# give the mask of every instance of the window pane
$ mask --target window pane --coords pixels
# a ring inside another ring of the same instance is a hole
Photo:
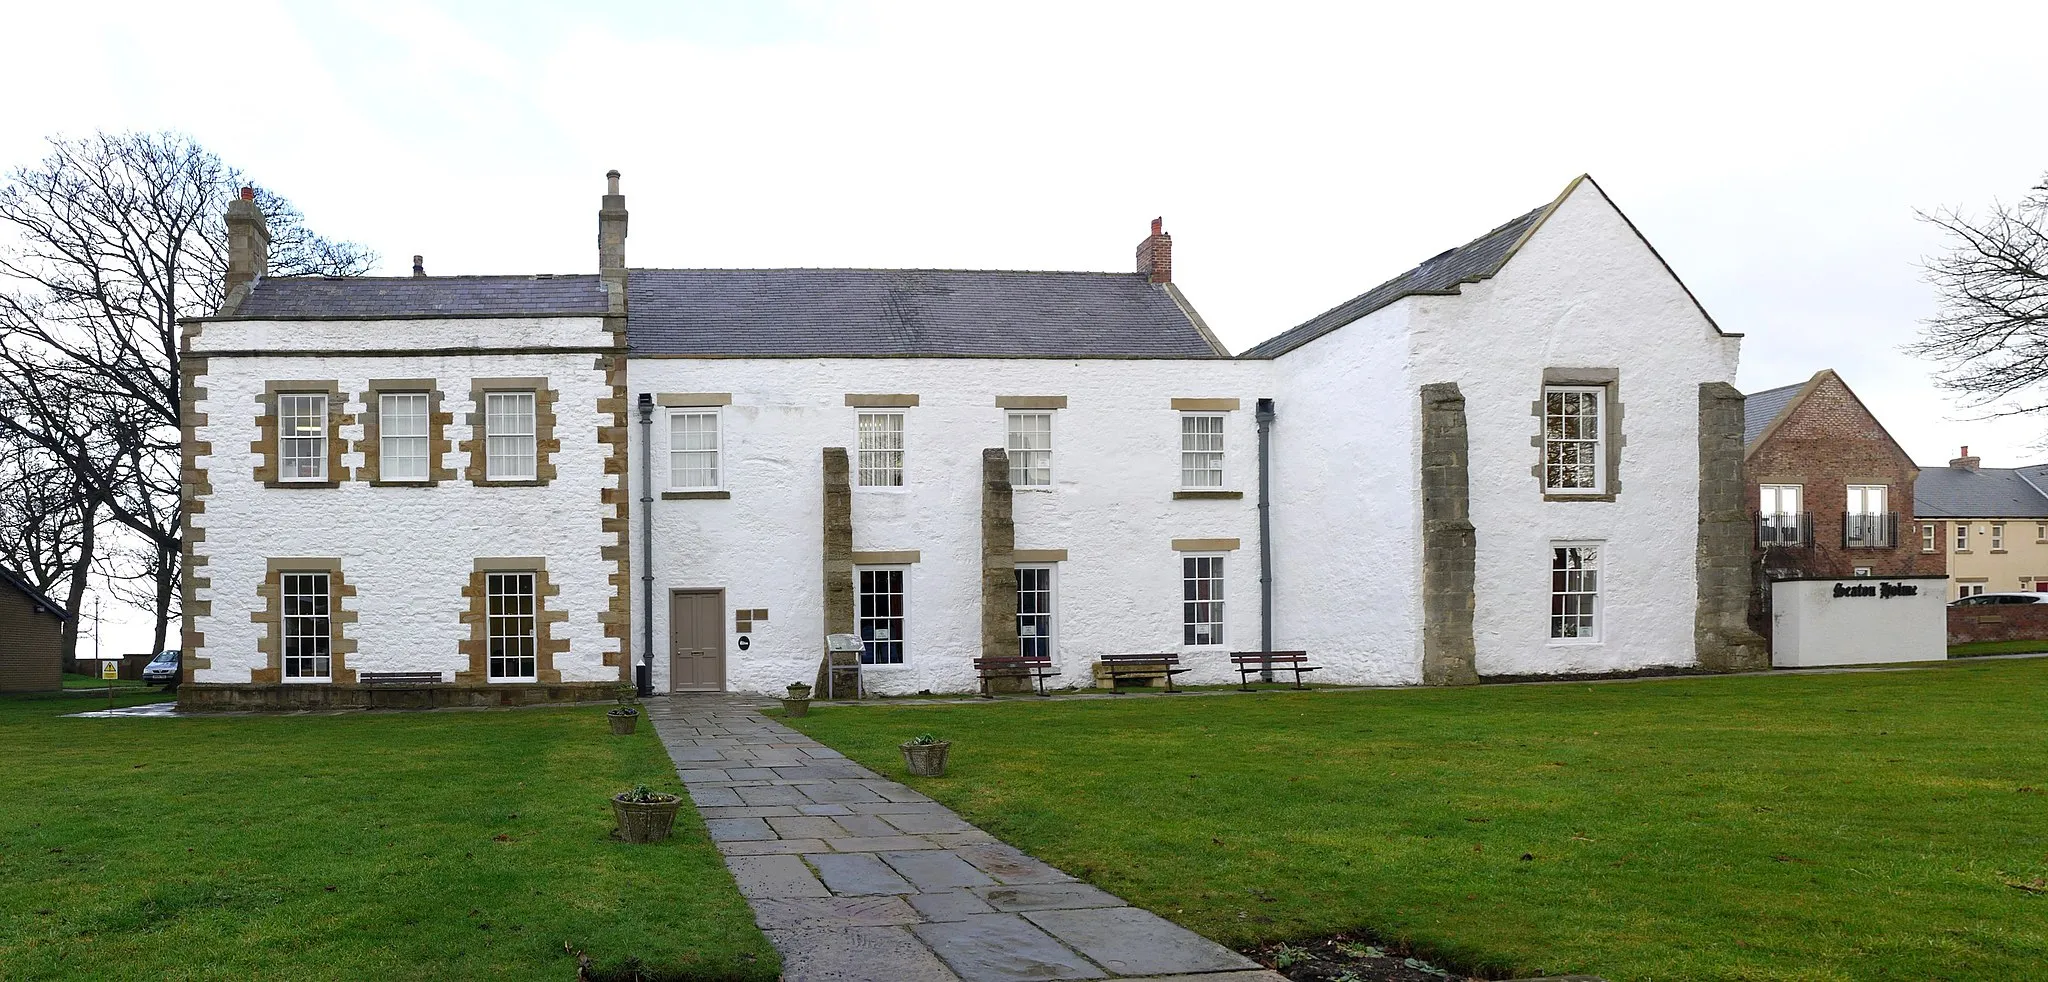
[[[1051,485],[1051,438],[1052,415],[1048,413],[1011,413],[1008,417],[1008,447],[1012,485],[1019,487],[1046,487]]]
[[[1197,557],[1183,557],[1183,617],[1185,645],[1219,645],[1223,643],[1222,627],[1223,617],[1223,556]]]
[[[1223,486],[1224,443],[1223,439],[1223,416],[1217,415],[1182,414],[1182,486],[1186,488],[1219,488]]]
[[[1554,546],[1552,562],[1551,637],[1558,639],[1598,639],[1598,546]]]
[[[486,473],[490,480],[531,480],[537,476],[535,394],[531,392],[486,393]]]
[[[1020,567],[1016,569],[1017,589],[1019,652],[1026,657],[1051,659],[1053,653],[1053,621],[1052,570],[1048,567]]]
[[[1605,449],[1600,439],[1600,390],[1546,388],[1544,398],[1544,477],[1546,490],[1598,491],[1601,485],[1600,470]]]
[[[290,680],[326,681],[331,675],[331,626],[328,573],[280,573],[279,577],[281,656],[283,678]]]
[[[670,481],[672,487],[686,489],[719,488],[720,474],[720,415],[715,412],[673,413],[670,417]]]
[[[904,661],[905,629],[903,582],[903,569],[866,569],[857,571],[857,630],[864,643],[861,659],[865,664],[900,664]]]
[[[428,444],[428,396],[424,393],[387,393],[380,395],[377,421],[379,430],[380,447],[379,480],[424,480],[429,477]]]
[[[286,481],[317,481],[326,479],[327,435],[327,396],[323,394],[288,393],[277,396],[279,479]]]
[[[528,572],[486,574],[488,678],[505,680],[531,680],[537,677],[537,655],[536,574]]]
[[[900,413],[860,413],[858,419],[859,458],[858,463],[858,485],[864,487],[903,487],[904,431],[904,416]]]

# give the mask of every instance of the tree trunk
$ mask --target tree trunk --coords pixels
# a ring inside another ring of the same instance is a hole
[[[89,500],[84,506],[77,560],[72,569],[66,602],[67,620],[62,631],[61,658],[66,671],[74,670],[82,613],[83,600],[93,561],[98,503]]]
[[[173,561],[173,550],[160,542],[157,546],[158,552],[158,561],[155,573],[157,592],[155,603],[155,620],[154,643],[149,652],[153,655],[165,650],[172,593],[178,571]]]

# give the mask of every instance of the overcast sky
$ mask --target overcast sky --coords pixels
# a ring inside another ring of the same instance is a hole
[[[182,129],[300,206],[317,229],[373,247],[393,275],[421,252],[431,274],[592,271],[603,171],[621,169],[633,219],[627,257],[634,266],[832,266],[1123,270],[1154,215],[1175,235],[1175,279],[1233,351],[1242,349],[1554,197],[1577,173],[1593,173],[1727,330],[1746,334],[1739,385],[1750,392],[1838,369],[1921,465],[1941,465],[1965,442],[1995,467],[2039,460],[2048,420],[1979,421],[1932,387],[1927,366],[1898,351],[1933,308],[1919,263],[1943,244],[1914,210],[2016,200],[2048,170],[2047,77],[2039,58],[2048,4],[1642,4],[1083,4],[543,3],[482,0],[419,5],[233,2],[10,4],[3,17],[15,42],[0,63],[0,165],[38,160],[44,136],[123,128]]]

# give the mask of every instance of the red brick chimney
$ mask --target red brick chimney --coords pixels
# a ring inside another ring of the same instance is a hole
[[[1172,267],[1171,252],[1172,244],[1171,237],[1163,231],[1163,218],[1154,218],[1151,224],[1151,232],[1136,248],[1136,271],[1148,274],[1148,282],[1155,284],[1170,284]]]
[[[1961,448],[1960,456],[1949,461],[1949,467],[1974,472],[1978,470],[1981,463],[1981,458],[1970,455],[1968,446],[1964,444]]]

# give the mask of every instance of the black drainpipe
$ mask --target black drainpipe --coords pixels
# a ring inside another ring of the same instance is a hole
[[[1258,434],[1258,497],[1257,501],[1261,571],[1261,651],[1268,657],[1262,658],[1262,682],[1273,682],[1271,655],[1273,649],[1273,591],[1272,550],[1270,524],[1269,457],[1270,435],[1275,416],[1274,399],[1261,397],[1256,404],[1256,419]]]
[[[651,507],[653,501],[650,465],[652,454],[651,438],[654,403],[651,394],[642,392],[637,399],[642,433],[641,477],[642,493],[640,500],[642,511],[642,581],[644,597],[641,665],[636,680],[639,697],[645,698],[653,694],[652,680],[653,650],[652,616],[655,609],[653,563],[653,515]]]

